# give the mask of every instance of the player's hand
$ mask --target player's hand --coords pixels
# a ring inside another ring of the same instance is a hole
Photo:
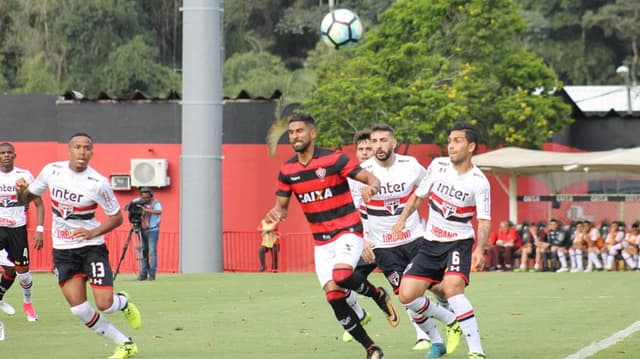
[[[373,263],[375,260],[375,255],[372,249],[372,247],[371,243],[365,240],[364,242],[362,251],[361,256],[363,260],[367,263]]]
[[[402,230],[404,229],[405,225],[405,221],[401,220],[400,220],[397,222],[392,226],[391,233],[393,239],[401,238],[402,234]]]
[[[484,267],[484,249],[478,247],[473,251],[472,258],[471,268],[475,270],[476,271],[482,271]]]
[[[379,189],[380,188],[369,186],[364,186],[366,187],[362,187],[360,191],[362,198],[364,202],[369,202],[372,198],[374,196],[378,193]]]
[[[35,232],[33,235],[34,244],[34,248],[37,250],[39,250],[43,248],[43,233],[39,232]]]
[[[17,192],[21,192],[25,190],[28,186],[28,185],[27,181],[23,178],[22,177],[18,179],[17,179],[15,184],[15,188]]]
[[[92,231],[85,228],[79,227],[81,228],[77,228],[72,231],[72,238],[76,239],[87,240],[91,239],[91,238],[95,237],[95,236]]]
[[[287,215],[287,210],[277,206],[275,206],[267,213],[265,217],[265,221],[269,224],[285,220]]]

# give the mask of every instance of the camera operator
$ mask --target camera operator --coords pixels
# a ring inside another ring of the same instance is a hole
[[[137,206],[141,211],[141,219],[140,224],[141,228],[142,254],[140,262],[140,272],[138,276],[138,280],[156,280],[157,258],[157,244],[159,235],[160,219],[162,211],[162,206],[159,200],[155,199],[152,190],[148,187],[140,187],[140,197],[135,199],[131,205]],[[135,212],[129,208],[130,213]]]

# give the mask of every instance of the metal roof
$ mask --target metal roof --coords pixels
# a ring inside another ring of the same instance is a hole
[[[577,109],[588,116],[597,115],[604,115],[614,111],[622,116],[627,115],[640,116],[640,87],[634,86],[628,87],[623,85],[619,86],[564,86],[563,89],[569,100],[571,100]],[[629,114],[629,109],[628,92],[630,96],[631,114]]]
[[[89,102],[97,102],[150,101],[181,101],[181,94],[174,90],[169,91],[165,97],[153,97],[141,91],[136,90],[127,95],[118,96],[102,91],[94,98],[89,98],[79,91],[73,90],[69,90],[58,96],[58,102],[72,102],[76,101]],[[276,100],[282,98],[282,93],[276,89],[270,97],[252,96],[246,91],[242,90],[234,98],[224,97],[224,100],[229,101],[241,101],[264,100]]]

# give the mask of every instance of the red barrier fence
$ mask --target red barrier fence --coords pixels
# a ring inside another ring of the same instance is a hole
[[[260,232],[223,232],[224,270],[234,272],[256,272],[259,268],[258,252],[261,242]],[[310,233],[290,233],[281,235],[280,241],[279,264],[279,272],[314,272],[313,247],[313,241]],[[158,272],[165,273],[179,272],[179,232],[161,232],[158,243]],[[44,235],[44,248],[39,251],[31,248],[31,271],[52,271],[53,267],[51,251],[51,239],[50,232],[46,231]],[[129,230],[116,230],[106,235],[106,240],[109,250],[110,262],[115,272],[129,233]],[[125,256],[120,268],[120,273],[134,273],[138,271],[138,265],[136,261],[136,247],[141,246],[135,234],[131,239]],[[271,268],[271,255],[266,253],[267,268]],[[29,236],[30,240],[34,233],[30,232]]]

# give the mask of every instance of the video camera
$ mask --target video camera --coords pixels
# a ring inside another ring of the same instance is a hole
[[[141,198],[137,198],[125,206],[125,208],[128,212],[128,219],[131,224],[135,225],[139,225],[142,223],[142,219],[143,211],[141,206],[146,203],[144,199]]]

